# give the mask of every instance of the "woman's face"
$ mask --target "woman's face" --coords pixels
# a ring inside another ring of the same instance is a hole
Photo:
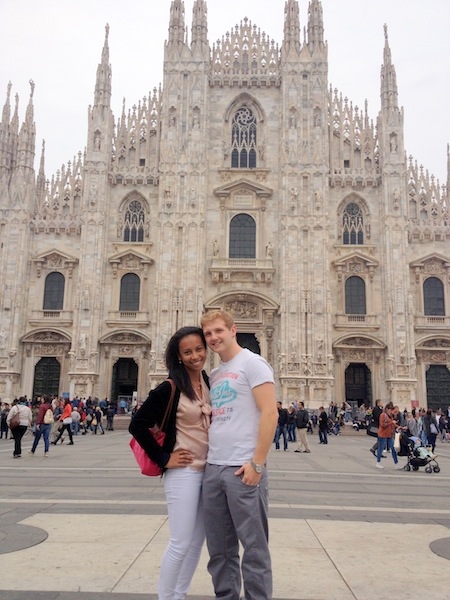
[[[202,371],[206,358],[206,349],[200,336],[196,334],[191,334],[182,338],[179,343],[178,350],[179,358],[187,370],[194,373],[199,373]]]

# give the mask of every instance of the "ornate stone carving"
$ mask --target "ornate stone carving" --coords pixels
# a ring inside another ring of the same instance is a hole
[[[255,303],[247,301],[241,301],[235,300],[225,304],[225,310],[231,314],[234,318],[241,319],[255,319],[258,315],[258,307]]]

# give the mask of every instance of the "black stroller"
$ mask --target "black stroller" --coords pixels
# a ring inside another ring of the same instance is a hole
[[[420,438],[416,437],[410,437],[404,433],[400,433],[400,449],[397,453],[398,456],[407,456],[407,463],[404,468],[405,471],[417,471],[421,467],[425,467],[425,472],[430,473],[440,473],[440,468],[435,455],[422,444]]]

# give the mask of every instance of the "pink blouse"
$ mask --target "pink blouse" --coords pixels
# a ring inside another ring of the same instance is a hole
[[[188,466],[197,471],[204,471],[208,449],[208,430],[210,426],[210,422],[211,408],[210,404],[209,391],[206,385],[202,381],[202,399],[191,400],[181,392],[177,409],[176,420],[176,441],[174,450],[181,448],[187,449],[194,454],[194,461]]]

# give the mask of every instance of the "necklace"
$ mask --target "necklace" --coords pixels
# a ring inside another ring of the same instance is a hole
[[[200,402],[204,401],[203,400],[203,389],[202,384],[200,379],[198,386],[193,386],[195,395]]]

